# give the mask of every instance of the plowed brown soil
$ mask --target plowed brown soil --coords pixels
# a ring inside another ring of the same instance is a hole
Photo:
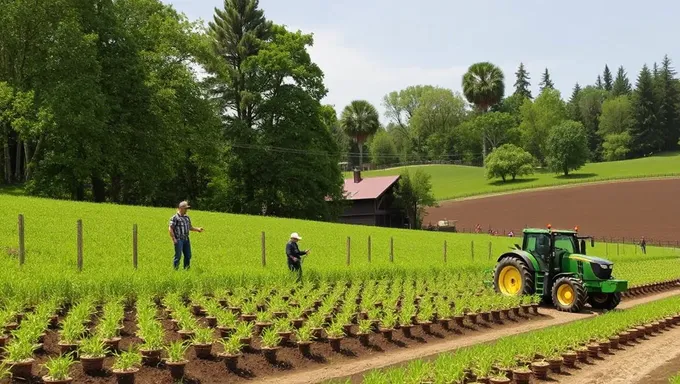
[[[680,240],[680,215],[680,179],[647,180],[624,181],[522,192],[489,197],[443,202],[440,207],[429,209],[423,221],[425,225],[429,223],[436,224],[440,219],[456,220],[459,228],[473,229],[479,223],[485,231],[490,227],[499,231],[519,230],[525,227],[545,227],[549,222],[553,227],[572,228],[578,224],[580,232],[602,238],[616,238],[639,239],[642,235],[649,239],[667,242],[675,242]]]

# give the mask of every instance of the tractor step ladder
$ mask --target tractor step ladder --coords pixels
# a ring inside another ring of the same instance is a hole
[[[544,278],[545,274],[542,272],[538,271],[537,273],[536,271],[535,282],[536,288],[535,293],[539,295],[543,295],[544,291]]]

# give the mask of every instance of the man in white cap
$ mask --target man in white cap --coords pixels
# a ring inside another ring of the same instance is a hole
[[[203,232],[203,227],[193,227],[190,218],[186,213],[190,206],[186,200],[179,203],[177,213],[171,217],[169,224],[169,233],[174,245],[175,252],[174,256],[173,265],[176,270],[179,269],[179,262],[183,252],[184,258],[183,265],[184,269],[189,269],[191,257],[191,247],[189,239],[189,231],[199,232]]]
[[[297,243],[302,239],[297,232],[290,234],[290,239],[286,245],[286,249],[287,261],[289,270],[298,274],[297,281],[301,282],[302,273],[301,266],[301,256],[309,254],[309,249],[304,251],[300,251]]]

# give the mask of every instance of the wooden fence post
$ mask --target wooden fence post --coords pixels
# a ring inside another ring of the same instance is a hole
[[[138,265],[138,229],[137,224],[133,224],[133,265],[134,269],[137,269]]]
[[[393,249],[394,251],[393,242],[393,237],[391,237],[390,240],[390,262],[393,262],[394,260],[394,254]]]
[[[488,259],[491,260],[492,254],[492,243],[490,240],[489,245]]]
[[[262,231],[261,234],[261,250],[262,266],[265,267],[266,265],[266,256],[265,231]]]
[[[82,272],[83,262],[83,246],[82,219],[77,220],[77,262],[78,270]]]
[[[19,265],[23,265],[25,261],[25,243],[24,222],[24,218],[23,214],[19,214],[18,219],[18,224],[19,246]]]
[[[617,243],[617,256],[619,256],[619,251],[620,245],[621,244]]]
[[[474,240],[472,240],[471,243],[471,257],[474,262]]]
[[[368,242],[367,244],[368,250],[368,260],[369,264],[371,261],[371,237],[369,234],[368,238]]]
[[[346,260],[348,267],[350,264],[350,251],[351,247],[350,242],[351,244],[350,236],[347,236],[347,249]]]
[[[444,263],[447,263],[447,242],[448,241],[444,240],[443,255],[444,259]]]

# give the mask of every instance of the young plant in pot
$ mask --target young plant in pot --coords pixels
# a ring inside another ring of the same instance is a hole
[[[274,320],[273,328],[277,333],[281,339],[281,344],[282,346],[289,342],[291,337],[293,333],[293,328],[289,319],[287,318],[279,318]]]
[[[189,295],[189,299],[191,303],[191,307],[193,315],[199,316],[203,314],[203,303],[205,302],[206,298],[203,293],[197,290],[192,290]]]
[[[218,356],[223,359],[227,368],[231,371],[235,371],[236,370],[238,358],[242,356],[241,347],[242,349],[242,342],[237,334],[233,334],[228,338],[225,339],[223,338],[218,341],[222,344],[224,351],[219,353],[218,352]]]
[[[291,321],[294,328],[298,329],[302,327],[304,323],[304,310],[305,309],[300,306],[294,306],[289,308],[288,313],[288,317]]]
[[[256,326],[256,334],[261,335],[265,329],[271,327],[273,318],[271,312],[265,310],[263,311],[258,311],[255,324]]]
[[[112,367],[112,371],[116,377],[118,384],[134,384],[135,380],[135,374],[139,371],[139,367],[142,362],[142,356],[139,351],[135,349],[130,349],[132,350],[125,351],[120,354],[116,354],[114,363]]]
[[[432,303],[428,300],[421,302],[421,305],[419,311],[416,316],[417,322],[422,328],[425,333],[431,333],[431,327],[434,311]]]
[[[279,295],[273,295],[269,300],[268,305],[269,303],[269,309],[272,313],[274,319],[278,319],[287,317],[287,313],[289,309],[288,303]]]
[[[214,340],[213,331],[211,328],[203,327],[199,326],[195,331],[194,335],[192,339],[192,344],[197,358],[202,359],[209,359],[211,356],[211,352]]]
[[[5,361],[1,361],[3,362],[0,362],[0,384],[9,384],[11,381],[12,377],[12,373],[10,369],[10,368]]]
[[[165,362],[169,369],[172,378],[176,381],[182,380],[185,374],[185,367],[188,362],[186,354],[190,344],[185,341],[175,341],[164,347],[168,357]]]
[[[164,341],[163,328],[158,325],[156,326],[146,327],[144,333],[144,341],[140,347],[140,352],[142,356],[142,361],[144,365],[151,366],[157,366],[161,361],[161,356],[164,346]]]
[[[493,370],[493,357],[488,351],[490,350],[486,349],[487,353],[480,354],[476,356],[473,371],[475,377],[478,382],[488,382],[489,377]]]
[[[415,306],[412,304],[405,304],[402,309],[399,315],[399,326],[402,331],[403,335],[408,338],[412,337],[411,330],[413,326],[412,319],[415,314]]]
[[[96,336],[88,338],[82,340],[79,346],[80,359],[83,370],[86,374],[92,375],[102,371],[104,360],[106,356],[106,346],[102,339]]]
[[[370,334],[372,333],[372,322],[366,319],[358,320],[358,330],[357,334],[359,338],[360,343],[365,347],[369,345]]]
[[[310,350],[312,342],[314,339],[313,332],[309,326],[303,326],[295,331],[296,343],[300,352],[304,356],[310,356]]]
[[[341,341],[344,337],[344,331],[341,323],[337,322],[334,322],[325,330],[328,335],[328,339],[333,350],[333,351],[338,352],[341,350]]]
[[[108,353],[116,353],[119,349],[119,345],[121,340],[119,326],[119,320],[114,317],[105,317],[99,324],[95,335],[102,340],[108,351]]]
[[[220,333],[220,337],[225,338],[230,336],[235,330],[237,317],[232,311],[226,310],[218,310],[215,314],[217,324],[216,327]]]
[[[387,310],[383,315],[381,321],[380,319],[381,324],[380,331],[385,339],[392,340],[392,337],[395,325],[397,324],[398,318],[397,314],[391,310]]]
[[[206,315],[205,319],[208,327],[213,328],[217,325],[217,321],[216,314],[220,311],[222,311],[220,305],[217,301],[211,300],[205,300],[204,304]]]
[[[177,318],[179,328],[178,333],[183,340],[190,340],[194,335],[196,330],[199,326],[198,321],[189,313],[187,312],[182,314],[178,313],[176,314],[180,317]]]
[[[453,311],[450,304],[440,296],[437,297],[435,306],[437,311],[439,324],[441,325],[443,329],[448,330],[450,329],[450,323],[452,319],[453,315]]]
[[[254,324],[251,322],[240,322],[237,326],[234,334],[240,341],[242,346],[248,348],[251,346],[252,339],[253,335]]]
[[[69,316],[62,322],[62,329],[60,333],[60,340],[58,344],[60,349],[60,354],[67,354],[73,352],[77,352],[79,340],[85,335],[87,330],[80,319],[73,316]]]
[[[70,368],[75,362],[71,353],[66,355],[61,355],[55,358],[51,358],[42,366],[47,370],[48,374],[42,377],[42,378],[45,383],[66,384],[70,383],[74,380],[69,374]]]
[[[257,314],[257,304],[253,301],[244,301],[241,307],[241,320],[244,322],[250,322],[255,321],[257,317],[256,312]]]
[[[281,338],[273,327],[265,328],[261,335],[261,349],[267,361],[272,364],[276,364],[276,353],[280,348]]]
[[[28,380],[32,377],[32,370],[35,360],[33,356],[35,345],[29,341],[20,339],[14,339],[8,343],[5,348],[5,361],[9,366],[13,377]]]

